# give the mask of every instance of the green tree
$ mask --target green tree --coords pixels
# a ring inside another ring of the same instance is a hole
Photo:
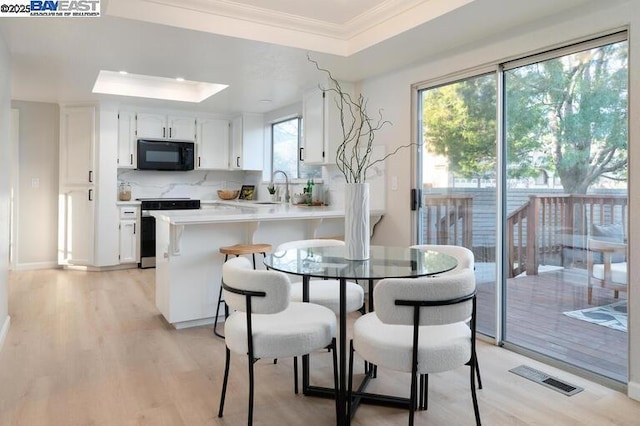
[[[620,42],[513,69],[505,73],[507,158],[509,179],[536,175],[543,169],[556,172],[566,193],[586,193],[588,187],[601,178],[625,179],[627,171],[627,42]],[[494,76],[488,75],[429,90],[424,97],[424,127],[427,150],[448,157],[450,170],[462,177],[471,177],[493,175],[495,168],[496,101]]]

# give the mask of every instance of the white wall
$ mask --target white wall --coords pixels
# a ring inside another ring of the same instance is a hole
[[[379,133],[378,140],[386,144],[388,152],[400,145],[412,142],[412,84],[439,78],[464,70],[521,56],[533,52],[628,26],[630,30],[630,125],[629,158],[630,171],[629,186],[629,208],[631,212],[640,208],[640,193],[634,189],[640,176],[640,123],[636,118],[640,103],[640,41],[635,34],[640,31],[640,2],[632,0],[627,2],[599,3],[600,10],[574,10],[572,16],[558,16],[549,18],[539,24],[511,30],[501,36],[494,37],[492,42],[478,42],[464,50],[440,57],[423,64],[362,82],[362,91],[368,99],[371,110],[384,109],[384,118],[392,122],[394,126]],[[398,180],[399,191],[387,191],[387,213],[376,229],[374,242],[392,245],[407,245],[413,242],[409,204],[409,190],[412,180],[412,156],[410,150],[404,150],[387,160],[387,189],[394,175]],[[640,329],[640,277],[634,270],[634,253],[640,253],[640,216],[629,215],[630,245],[629,338],[630,347],[629,396],[640,400],[640,333],[634,332]],[[425,40],[426,44],[438,40]]]
[[[18,205],[16,253],[16,269],[48,268],[57,266],[57,224],[58,180],[59,130],[59,108],[57,104],[32,102],[12,101],[12,108],[19,109],[19,150]],[[38,179],[38,186],[34,187],[33,179]]]
[[[10,121],[10,56],[4,40],[0,35],[0,351],[8,332],[10,319],[8,312],[8,269],[9,263],[8,259],[9,237],[9,199],[10,177],[10,135],[9,131]]]

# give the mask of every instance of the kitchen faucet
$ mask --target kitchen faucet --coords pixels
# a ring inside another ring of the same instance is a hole
[[[281,173],[284,175],[285,179],[285,202],[289,204],[290,199],[289,186],[289,182],[288,175],[282,170],[275,170],[272,174],[272,178],[271,182],[273,185],[274,178],[277,173]]]

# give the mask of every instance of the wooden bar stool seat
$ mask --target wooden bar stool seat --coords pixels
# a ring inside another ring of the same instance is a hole
[[[237,244],[229,246],[224,246],[219,248],[219,252],[225,255],[225,262],[227,261],[229,256],[252,255],[253,265],[253,269],[256,269],[256,265],[255,254],[258,253],[266,257],[266,253],[272,250],[272,245],[265,243],[257,243],[253,244]],[[223,298],[223,292],[222,283],[221,283],[218,302],[217,304],[213,330],[215,335],[224,339],[224,335],[217,332],[216,328],[218,320],[219,310],[221,304],[224,304],[225,308],[225,320],[229,314],[228,307]]]

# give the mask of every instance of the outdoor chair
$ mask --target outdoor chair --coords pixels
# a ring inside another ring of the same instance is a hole
[[[375,287],[375,311],[358,318],[354,323],[349,362],[349,412],[351,413],[351,400],[358,395],[352,392],[354,350],[366,361],[375,366],[411,374],[410,398],[404,398],[388,395],[365,394],[369,398],[384,401],[392,400],[405,402],[409,409],[409,425],[413,425],[415,409],[427,407],[425,387],[420,383],[420,394],[418,399],[418,378],[428,380],[428,374],[444,372],[465,365],[470,366],[470,386],[476,424],[481,425],[476,393],[475,374],[477,363],[475,342],[476,312],[476,292],[474,272],[469,267],[456,273],[444,274],[440,276],[409,279],[383,279]]]
[[[608,288],[613,289],[615,298],[618,299],[620,291],[627,291],[627,264],[626,259],[627,245],[622,242],[605,241],[598,239],[588,239],[588,246],[587,260],[588,276],[587,303],[592,304],[593,289],[594,284],[598,285],[602,288]]]
[[[330,349],[333,353],[334,387],[338,389],[337,376],[337,365],[335,336],[336,332],[336,316],[329,308],[310,303],[290,302],[290,283],[287,275],[276,271],[254,270],[250,261],[242,256],[228,260],[223,266],[223,279],[224,299],[231,309],[235,310],[226,320],[224,324],[226,350],[225,369],[218,416],[222,418],[229,373],[231,352],[248,356],[249,381],[248,424],[253,424],[254,378],[254,363],[263,358],[274,358],[295,357],[308,354],[321,349]],[[294,374],[297,379],[297,363],[294,363]]]

